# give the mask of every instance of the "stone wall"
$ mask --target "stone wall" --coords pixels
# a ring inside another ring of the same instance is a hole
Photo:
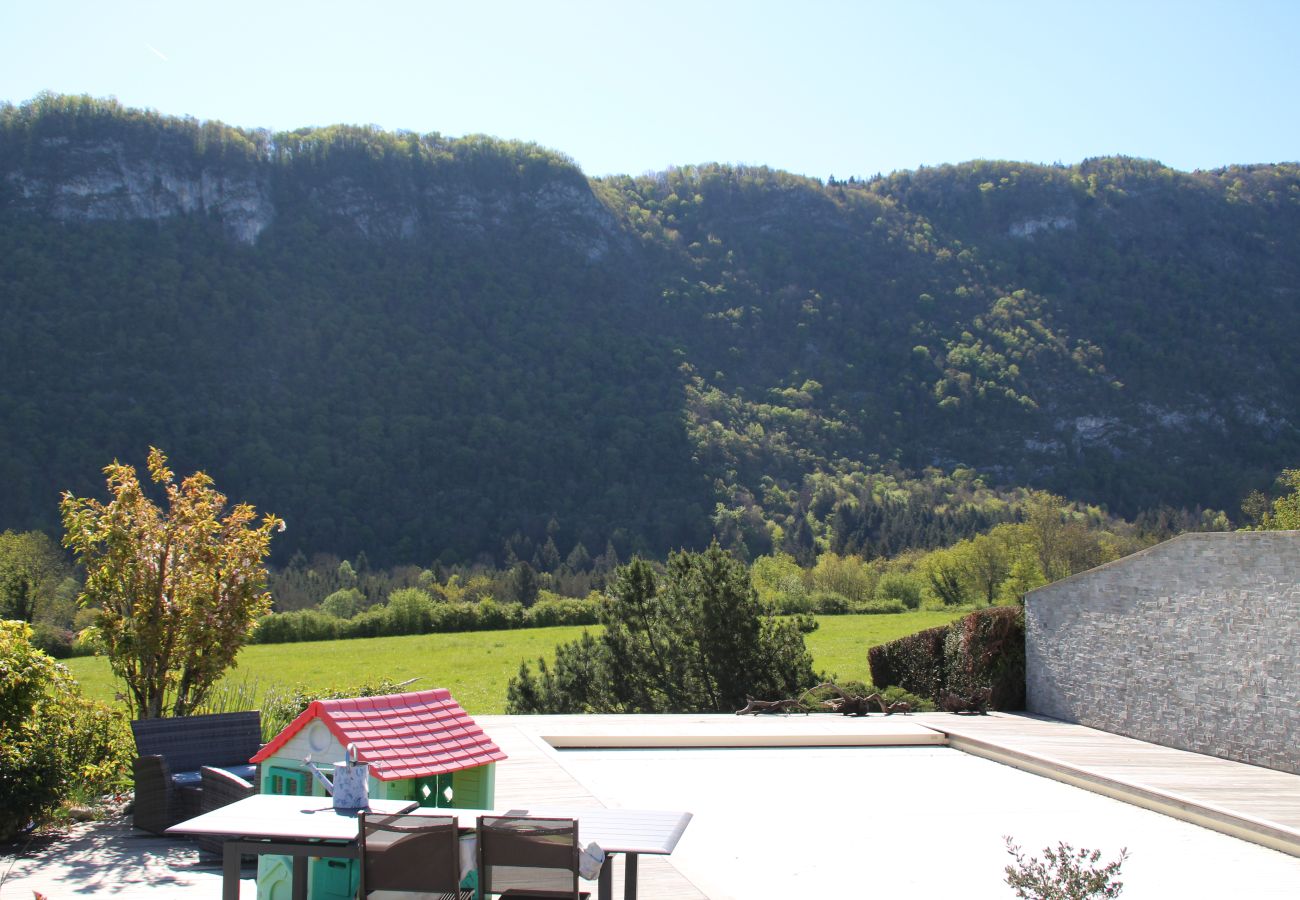
[[[1300,532],[1189,533],[1134,555],[1030,592],[1026,598],[1027,703],[1028,711],[1164,745],[1300,774]]]

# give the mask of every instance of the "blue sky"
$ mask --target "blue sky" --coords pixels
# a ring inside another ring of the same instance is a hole
[[[858,176],[978,158],[1073,163],[1090,156],[1120,154],[1153,158],[1180,169],[1299,160],[1300,2],[1241,0],[1236,2],[919,0],[839,2],[754,0],[515,2],[421,0],[209,2],[11,2],[0,11],[0,100],[20,103],[43,90],[116,97],[126,105],[274,130],[344,122],[457,136],[476,132],[539,143],[572,156],[588,175],[632,174],[709,161],[766,165],[820,178]]]

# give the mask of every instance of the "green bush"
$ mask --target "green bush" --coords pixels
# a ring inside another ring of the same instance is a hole
[[[471,631],[478,630],[479,618],[477,612],[477,604],[468,602],[448,602],[438,604],[434,612],[433,630],[440,633],[447,633]]]
[[[543,627],[585,625],[597,624],[600,620],[601,601],[598,595],[583,599],[561,597],[553,595],[547,596],[544,591],[542,598],[524,612],[523,627]]]
[[[349,618],[340,618],[319,608],[271,614],[260,619],[252,638],[252,642],[266,644],[415,634],[499,630],[599,623],[602,604],[600,596],[578,599],[548,595],[527,609],[517,602],[500,602],[489,596],[475,602],[442,602],[421,588],[406,588],[392,592],[387,603],[375,605]],[[343,608],[340,600],[330,608]],[[93,644],[86,644],[87,652],[93,652]]]
[[[818,591],[809,595],[808,604],[812,612],[825,615],[839,615],[849,613],[852,605],[849,599],[842,594],[831,591]]]
[[[365,603],[365,598],[361,591],[354,587],[338,590],[325,597],[319,604],[320,611],[328,615],[341,619],[349,619],[355,616],[363,607]]]
[[[976,611],[949,625],[930,629],[871,648],[868,655],[872,679],[877,685],[894,686],[936,701],[951,693],[967,699],[987,696],[987,705],[995,709],[1022,709],[1025,701],[1025,660],[1023,610],[1019,607],[993,607]]]
[[[393,592],[388,599],[383,634],[392,636],[427,633],[432,630],[435,603],[431,595],[427,592],[418,588],[405,588]]]
[[[900,600],[873,600],[855,605],[851,612],[858,614],[891,614],[907,612],[907,608]]]
[[[940,696],[946,684],[944,666],[944,641],[950,626],[938,626],[871,648],[867,654],[873,683],[882,686],[898,686],[909,692],[932,699]]]
[[[984,608],[951,624],[944,643],[946,690],[964,698],[981,696],[987,691],[989,707],[996,709],[1023,709],[1025,702],[1025,651],[1023,609],[1018,606]]]
[[[124,717],[105,705],[85,698],[65,668],[32,645],[32,629],[23,622],[0,621],[0,844],[22,832],[51,818],[65,801],[82,800],[122,787],[133,746]]]
[[[300,685],[286,690],[269,689],[260,700],[262,736],[265,741],[269,741],[277,735],[312,703],[317,700],[378,696],[403,692],[409,683],[397,683],[385,679],[375,682],[366,682],[348,687],[309,691]],[[253,697],[253,692],[246,692],[249,698]]]
[[[273,613],[260,619],[251,638],[251,642],[266,644],[327,640],[338,638],[342,623],[334,617],[313,609],[280,613]]]
[[[476,605],[477,630],[503,630],[521,627],[524,619],[524,609],[522,604],[516,601],[501,603],[489,597],[482,600]]]
[[[32,625],[32,644],[38,649],[56,659],[64,659],[73,655],[74,633],[69,629],[58,626],[49,622],[38,622]]]
[[[922,595],[922,589],[914,577],[897,573],[889,573],[881,577],[876,590],[876,600],[897,601],[903,604],[908,610],[915,610],[920,606]]]

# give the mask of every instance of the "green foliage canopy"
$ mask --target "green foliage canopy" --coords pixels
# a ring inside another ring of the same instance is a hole
[[[608,592],[604,631],[598,639],[587,633],[578,641],[558,647],[553,670],[540,659],[536,676],[525,662],[508,689],[508,710],[518,713],[555,712],[734,712],[750,695],[768,698],[789,697],[816,682],[810,658],[797,624],[765,617],[745,566],[716,544],[700,553],[682,551],[671,555],[661,578],[646,561],[637,558],[619,570]]]
[[[133,467],[114,462],[104,470],[112,500],[106,503],[65,493],[61,502],[66,546],[74,550],[87,575],[79,602],[99,610],[97,632],[111,659],[114,672],[126,682],[134,715],[141,718],[188,714],[234,660],[259,615],[269,610],[271,599],[264,589],[265,567],[272,530],[284,528],[283,520],[268,514],[256,525],[253,506],[241,503],[226,511],[227,499],[201,471],[177,484],[161,450],[150,448],[148,469],[151,480],[163,488],[169,505],[165,513],[146,496]]]
[[[31,645],[31,628],[24,622],[0,620],[0,845],[8,841],[25,828],[45,822],[66,799],[89,798],[117,786],[134,749],[123,717],[103,704],[85,698],[65,668]]]

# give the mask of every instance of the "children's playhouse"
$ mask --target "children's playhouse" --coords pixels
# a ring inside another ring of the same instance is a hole
[[[369,764],[369,796],[373,799],[404,799],[417,801],[420,806],[491,809],[494,805],[495,763],[507,757],[444,688],[393,695],[315,701],[250,760],[260,765],[260,792],[277,794],[326,795],[306,764],[306,759],[327,773],[343,758],[348,744],[355,745],[358,761]],[[309,867],[309,897],[313,900],[342,900],[356,896],[358,876],[355,860],[313,859]],[[292,881],[289,857],[261,856],[258,873],[258,900],[288,900]]]

